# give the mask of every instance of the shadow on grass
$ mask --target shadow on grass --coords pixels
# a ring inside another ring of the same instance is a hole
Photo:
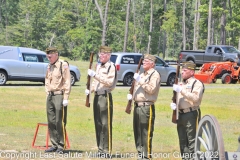
[[[117,159],[130,158],[132,157],[128,155],[124,155],[127,153],[117,154],[111,154],[110,156],[107,154],[100,154],[97,152],[93,151],[87,152],[89,151],[77,150],[64,150],[63,154],[74,155],[79,157],[80,155],[80,154],[84,157],[91,158],[96,159],[94,158],[107,159],[113,159],[111,158]],[[77,154],[79,155],[76,155]]]
[[[32,87],[37,86],[45,86],[45,84],[5,84],[4,86],[3,84],[3,88],[5,86],[34,86]],[[78,85],[74,84],[76,85],[73,86],[71,87],[80,86],[82,85]]]
[[[64,150],[64,153],[85,153],[87,151],[77,150]]]
[[[44,84],[6,84],[3,86],[44,86]]]

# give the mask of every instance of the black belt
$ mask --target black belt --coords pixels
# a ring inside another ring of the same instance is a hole
[[[58,95],[63,95],[63,91],[49,91],[49,93],[48,91],[49,95],[53,96]]]
[[[179,109],[179,113],[184,113],[184,109]],[[190,108],[190,112],[192,112],[192,108],[190,106],[189,110]]]
[[[96,96],[97,95],[107,95],[107,93],[112,93],[110,92],[109,92],[106,90],[102,91],[96,91],[94,92]]]
[[[189,107],[189,110],[188,111],[183,111],[187,109],[178,109],[179,113],[188,113],[188,112],[192,112],[192,111],[198,110],[199,108],[196,109],[191,107]],[[188,108],[187,108],[188,109]]]
[[[153,105],[155,103],[151,102],[134,102],[135,106],[138,106],[136,107],[140,106],[144,106]]]

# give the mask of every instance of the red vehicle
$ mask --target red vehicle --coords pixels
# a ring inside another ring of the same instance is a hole
[[[221,79],[222,83],[224,84],[228,84],[233,83],[233,84],[237,83],[240,78],[240,68],[237,64],[236,62],[232,62],[229,61],[225,62],[217,62],[207,63],[203,64],[199,71],[196,74],[195,72],[195,77],[204,83],[214,83],[218,80],[216,79]]]

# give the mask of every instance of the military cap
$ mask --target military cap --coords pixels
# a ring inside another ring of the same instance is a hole
[[[112,48],[111,48],[107,46],[100,46],[100,52],[111,53],[112,52]]]
[[[156,60],[156,57],[152,55],[147,53],[147,54],[144,55],[144,59],[148,59],[154,62],[155,64]]]
[[[193,61],[189,61],[184,63],[183,62],[182,68],[187,68],[188,69],[195,70],[196,65],[195,64]]]
[[[55,47],[48,47],[46,50],[46,54],[50,54],[55,53],[57,52],[57,48]]]

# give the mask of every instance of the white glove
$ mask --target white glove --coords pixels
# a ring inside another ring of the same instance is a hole
[[[92,77],[95,76],[96,73],[94,73],[96,72],[90,69],[88,69],[88,75]]]
[[[172,110],[176,110],[176,103],[171,103],[170,106]]]
[[[139,82],[141,78],[139,74],[137,73],[135,73],[133,78],[137,81],[135,82]]]
[[[173,90],[179,93],[180,91],[181,93],[182,87],[182,86],[175,84],[173,84]]]
[[[132,100],[132,95],[131,94],[127,94],[127,98],[128,100]]]
[[[86,96],[87,94],[88,96],[90,92],[87,88],[85,91]]]
[[[62,103],[65,108],[68,104],[68,100],[63,100],[63,103]]]

